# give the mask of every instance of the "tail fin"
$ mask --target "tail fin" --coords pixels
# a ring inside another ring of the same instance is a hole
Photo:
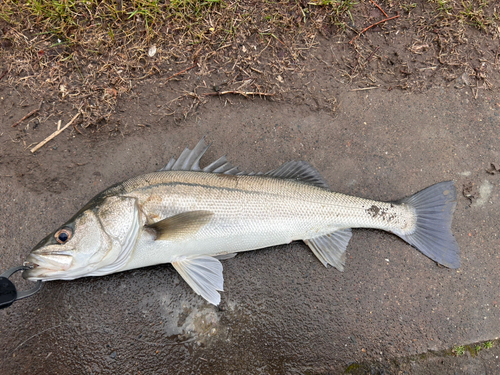
[[[397,202],[399,204],[404,203],[414,208],[416,212],[417,218],[416,229],[410,234],[397,234],[403,239],[415,247],[425,255],[435,261],[449,268],[459,268],[460,264],[459,247],[451,231],[452,216],[456,206],[456,190],[453,181],[446,181],[431,186],[409,197],[403,199]]]

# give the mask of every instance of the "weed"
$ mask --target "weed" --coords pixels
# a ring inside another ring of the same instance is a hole
[[[463,16],[468,20],[475,26],[483,30],[487,30],[487,25],[492,22],[484,16],[484,8],[490,4],[485,0],[481,0],[477,5],[477,0],[475,1],[470,0],[466,2],[462,0],[463,9],[459,14]]]
[[[465,353],[465,346],[461,345],[462,346],[455,346],[453,350],[451,351],[457,356],[463,356]]]
[[[405,11],[409,12],[417,7],[417,4],[415,3],[412,3],[408,4],[401,4],[401,6]]]
[[[485,349],[489,349],[493,347],[493,342],[491,341],[487,341],[483,343],[483,348]]]
[[[449,16],[452,15],[453,7],[450,3],[449,0],[437,0],[437,6],[438,4],[437,10],[438,12]]]

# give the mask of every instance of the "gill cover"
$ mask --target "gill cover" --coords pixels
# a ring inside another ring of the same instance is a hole
[[[30,280],[53,280],[57,279],[68,280],[88,276],[99,276],[115,272],[125,265],[133,249],[139,230],[139,211],[134,198],[111,196],[97,201],[94,205],[87,204],[87,209],[80,212],[73,218],[54,233],[48,236],[35,247],[26,260],[26,264],[33,265],[32,269],[23,272],[23,277]],[[72,230],[71,237],[65,242],[60,244],[56,236],[64,227]]]

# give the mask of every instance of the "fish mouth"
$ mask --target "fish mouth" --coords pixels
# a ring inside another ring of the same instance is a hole
[[[70,267],[73,260],[73,256],[62,254],[37,254],[31,253],[23,264],[23,265],[30,267],[22,273],[23,278],[31,281],[42,280],[46,281],[58,278],[66,272]]]

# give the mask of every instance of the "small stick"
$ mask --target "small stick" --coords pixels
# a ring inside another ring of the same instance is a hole
[[[368,90],[377,89],[380,87],[378,86],[375,86],[371,87],[360,88],[349,90],[352,91],[363,91]]]
[[[35,109],[30,112],[22,118],[17,122],[10,127],[15,127],[17,126],[23,121],[27,119],[37,113],[41,108],[43,101],[42,101],[37,109]]]
[[[349,44],[352,44],[354,40],[355,40],[359,37],[365,32],[371,28],[375,26],[384,22],[398,18],[399,18],[399,14],[397,14],[397,15],[390,18],[387,18],[377,22],[367,27],[363,30],[350,41]]]
[[[172,78],[176,76],[184,73],[196,67],[197,66],[196,62],[194,65],[183,70],[174,74],[166,79],[166,81],[168,81]]]
[[[42,147],[51,140],[61,133],[73,123],[81,113],[80,108],[77,114],[62,128],[58,130],[57,130],[37,145],[31,149],[31,153],[35,153],[36,151]]]
[[[273,96],[276,94],[269,93],[253,92],[233,91],[221,91],[223,92],[209,93],[205,93],[201,95],[206,96],[220,96],[228,94],[241,95],[246,96],[250,95],[269,96]]]
[[[367,64],[368,63],[380,47],[378,45],[376,48],[370,55],[366,60]]]
[[[381,7],[376,3],[372,0],[370,0],[384,15],[387,19],[389,17]]]
[[[3,77],[4,78],[5,75],[7,74],[8,70],[5,70],[0,76],[0,81]]]

